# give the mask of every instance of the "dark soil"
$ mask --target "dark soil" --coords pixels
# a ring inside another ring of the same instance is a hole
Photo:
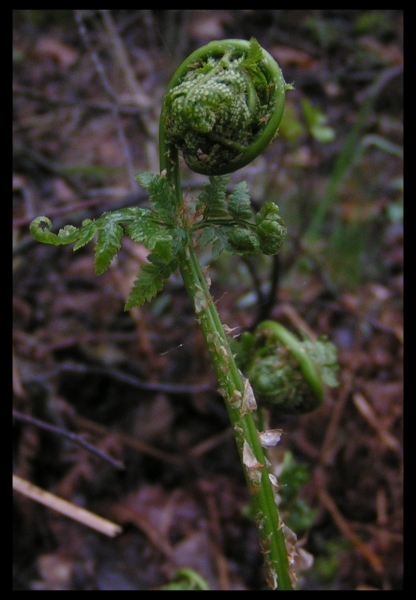
[[[233,183],[246,178],[255,202],[277,201],[290,233],[278,261],[267,258],[244,261],[225,254],[210,267],[211,289],[223,322],[238,332],[250,328],[261,318],[276,318],[287,326],[326,335],[339,347],[340,386],[327,391],[323,407],[309,415],[271,419],[271,424],[284,430],[275,462],[288,450],[310,471],[299,497],[317,513],[312,528],[297,533],[316,563],[298,576],[300,589],[402,590],[403,567],[402,424],[402,109],[403,13],[397,10],[271,11],[267,10],[205,11],[33,11],[14,11],[13,35],[14,95],[13,136],[13,310],[14,474],[120,525],[124,532],[110,539],[16,492],[13,507],[13,584],[15,590],[148,590],[167,584],[179,567],[191,567],[207,580],[211,589],[266,589],[256,527],[247,514],[248,495],[228,419],[189,300],[177,273],[153,302],[129,312],[122,310],[133,280],[148,251],[124,241],[116,264],[100,278],[94,275],[93,244],[73,254],[72,248],[44,246],[32,240],[28,227],[34,216],[47,215],[57,226],[99,216],[104,210],[146,202],[146,197],[133,178],[138,171],[158,171],[158,122],[163,93],[175,69],[190,52],[213,39],[255,37],[278,61],[288,82],[294,81],[280,134],[261,159],[232,176]],[[31,417],[81,436],[102,453],[122,463],[122,468],[62,435],[37,426]],[[306,117],[305,101],[320,112],[334,136],[324,143]],[[185,193],[190,198],[203,178],[185,171]]]

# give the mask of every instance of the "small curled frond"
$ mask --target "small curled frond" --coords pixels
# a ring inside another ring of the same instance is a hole
[[[170,260],[175,251],[175,244],[180,245],[182,241],[180,237],[181,231],[176,231],[173,219],[172,203],[166,191],[162,176],[145,173],[142,178],[143,184],[151,193],[151,199],[155,209],[136,207],[129,207],[107,212],[97,219],[85,219],[79,228],[68,224],[56,233],[52,232],[52,223],[49,218],[42,216],[35,218],[30,225],[30,232],[38,241],[56,246],[74,244],[73,251],[78,250],[95,238],[95,258],[94,263],[96,275],[100,275],[107,270],[120,248],[123,235],[128,235],[135,243],[142,243],[152,252],[166,261]]]
[[[280,215],[278,206],[272,202],[266,202],[263,206],[255,218],[256,224],[256,231],[259,238],[260,248],[265,255],[275,255],[279,252],[287,233],[287,229]]]
[[[322,337],[314,341],[308,339],[300,340],[279,323],[272,321],[263,321],[253,334],[243,333],[237,349],[237,362],[251,383],[257,400],[260,404],[277,409],[280,414],[288,414],[307,413],[317,408],[323,402],[323,384],[334,387],[338,384],[336,376],[338,369],[336,346]]]
[[[50,219],[44,216],[38,216],[30,223],[30,232],[37,241],[57,246],[72,243],[78,239],[78,228],[68,225],[61,229],[57,235],[51,231],[52,227],[52,223]]]
[[[275,136],[282,117],[287,86],[280,69],[273,57],[252,38],[250,42],[243,40],[232,40],[214,41],[194,52],[183,62],[171,80],[163,104],[160,125],[161,164],[166,164],[170,144],[182,151],[186,163],[193,171],[207,175],[220,175],[233,172],[248,164],[261,153]]]
[[[253,256],[262,252],[268,255],[277,255],[286,236],[287,230],[280,215],[278,206],[272,202],[267,202],[255,216],[251,203],[246,182],[240,182],[228,196],[227,191],[228,175],[209,177],[209,183],[204,185],[203,190],[196,202],[196,208],[199,218],[192,227],[193,231],[201,230],[200,244],[204,246],[209,243],[213,243],[213,255],[215,259],[223,250],[242,256]]]

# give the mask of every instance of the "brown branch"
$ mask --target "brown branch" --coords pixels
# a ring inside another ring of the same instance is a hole
[[[22,96],[34,100],[53,105],[62,106],[75,106],[88,109],[91,109],[95,111],[110,112],[114,112],[114,104],[109,102],[83,100],[76,98],[54,96],[32,90],[28,88],[15,84],[13,86],[13,94],[17,96]],[[147,110],[151,110],[153,107],[133,105],[118,105],[118,113],[123,116],[137,116]]]
[[[110,537],[114,537],[122,532],[122,527],[70,502],[34,485],[28,481],[18,476],[13,474],[13,489],[34,500],[60,513],[95,530]]]
[[[339,510],[334,501],[323,486],[324,477],[317,472],[315,476],[316,488],[318,496],[321,502],[330,514],[339,531],[358,549],[377,574],[381,574],[383,571],[383,565],[381,560],[352,530],[349,524]]]
[[[20,411],[13,410],[13,418],[26,423],[34,425],[39,428],[64,437],[79,445],[108,462],[117,469],[123,469],[125,468],[123,463],[111,457],[91,444],[86,441],[80,436],[66,430],[30,416],[19,412]]]

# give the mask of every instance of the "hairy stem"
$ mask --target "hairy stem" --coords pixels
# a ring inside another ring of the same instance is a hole
[[[235,439],[253,504],[255,518],[258,528],[261,548],[265,558],[267,582],[271,589],[292,590],[288,557],[283,531],[267,466],[267,461],[251,411],[246,408],[246,395],[252,393],[248,382],[238,369],[221,321],[196,256],[191,233],[188,231],[188,239],[179,256],[179,267],[185,286],[194,306],[195,311],[219,384],[220,392],[224,399],[232,426]],[[211,43],[190,55],[177,70],[168,87],[161,113],[159,135],[161,172],[165,173],[173,192],[178,215],[183,204],[180,179],[178,149],[175,143],[166,133],[169,118],[172,128],[171,100],[174,88],[186,79],[186,74],[208,56],[215,57],[227,70],[234,56],[248,51],[249,43],[241,40],[227,40]],[[214,164],[210,173],[192,164],[191,168],[202,173],[218,175],[236,170],[252,161],[268,144],[275,134],[283,113],[286,85],[279,67],[268,53],[262,50],[262,69],[267,69],[268,85],[270,100],[264,125],[258,122],[255,128],[256,132],[244,151],[227,163]],[[256,101],[254,88],[249,81],[246,98],[249,110],[253,109]],[[192,91],[206,79],[202,76],[193,88],[192,79],[187,89]],[[215,141],[215,132],[210,131],[208,136]],[[215,75],[218,67],[214,67],[210,75]],[[263,77],[264,73],[258,70],[258,76]],[[221,111],[220,104],[215,110]]]
[[[179,258],[179,267],[185,286],[194,306],[196,317],[200,326],[229,416],[233,429],[235,439],[254,507],[254,512],[258,528],[261,548],[265,558],[268,583],[271,589],[292,590],[286,546],[267,465],[266,457],[260,442],[258,432],[251,412],[243,414],[242,407],[245,390],[245,381],[237,366],[213,299],[210,293],[196,256],[190,235],[188,241]],[[172,157],[177,156],[177,150],[162,143],[160,150],[161,171],[166,170],[169,181],[173,187],[178,209],[182,204],[182,196],[177,158],[172,163]],[[247,451],[252,460],[248,466]]]
[[[245,382],[237,367],[212,297],[209,291],[191,243],[184,250],[180,260],[180,270],[185,286],[194,306],[196,314],[219,384],[220,392],[224,399],[232,426],[237,446],[244,469],[246,479],[253,500],[255,517],[259,530],[262,550],[265,555],[268,573],[268,582],[271,587],[287,590],[293,588],[288,573],[289,568],[284,538],[266,463],[266,459],[251,412],[242,413],[242,401],[245,391]],[[255,467],[247,467],[247,459],[244,455],[247,450],[247,444],[255,458]],[[253,478],[253,469],[258,473]]]

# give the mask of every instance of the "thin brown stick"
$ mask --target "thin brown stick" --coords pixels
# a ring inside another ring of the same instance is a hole
[[[381,560],[352,530],[349,524],[339,510],[334,501],[325,489],[321,480],[324,478],[317,475],[316,478],[316,487],[319,499],[331,515],[333,520],[340,531],[361,553],[377,574],[383,573],[383,565]]]
[[[64,437],[85,448],[109,463],[117,469],[123,469],[125,468],[123,463],[113,458],[86,441],[80,436],[61,428],[35,418],[29,415],[26,415],[15,410],[13,410],[13,418],[36,426],[37,427]]]
[[[13,94],[16,96],[22,96],[34,100],[53,105],[62,106],[74,106],[87,109],[91,109],[95,111],[110,112],[114,111],[114,106],[112,103],[103,101],[95,101],[83,100],[78,98],[62,97],[39,92],[26,87],[14,84],[13,87]],[[120,104],[118,107],[119,114],[123,116],[137,116],[145,111],[149,111],[153,108],[151,106],[129,105]]]
[[[75,505],[34,485],[28,481],[16,475],[13,475],[13,489],[34,500],[68,517],[110,537],[114,537],[122,532],[122,527],[97,515]]]
[[[89,52],[97,73],[106,92],[110,98],[114,103],[112,112],[117,131],[120,146],[125,158],[131,190],[135,190],[137,186],[134,175],[134,171],[131,153],[128,145],[123,126],[120,118],[119,105],[119,98],[112,88],[109,81],[104,68],[96,52],[93,47],[88,33],[83,20],[84,14],[83,10],[75,10],[75,19],[78,26],[79,33],[86,48]]]

